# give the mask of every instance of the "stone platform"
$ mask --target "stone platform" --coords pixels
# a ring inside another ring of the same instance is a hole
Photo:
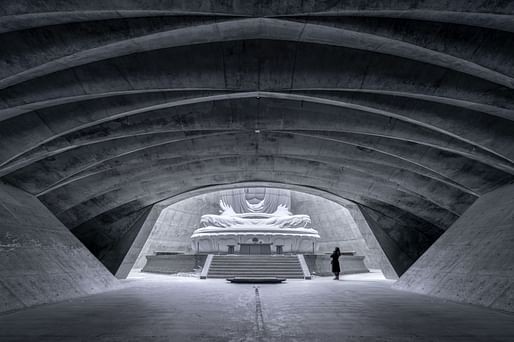
[[[251,284],[272,284],[281,283],[287,280],[285,278],[269,277],[234,277],[232,278],[227,278],[227,282],[228,281],[232,283]]]
[[[147,261],[141,272],[169,274],[173,274],[181,272],[192,272],[196,269],[203,266],[208,255],[177,254],[158,253],[155,255],[150,255],[146,256]]]
[[[146,264],[142,270],[144,272],[168,274],[172,274],[182,272],[191,272],[195,269],[204,265],[207,255],[179,254],[171,254],[159,253],[155,255],[146,256],[147,260]],[[303,254],[310,273],[319,276],[330,276],[334,274],[331,271],[330,256],[325,254]],[[342,255],[339,260],[341,267],[341,274],[349,274],[368,273],[369,269],[364,265],[364,256],[348,255]]]
[[[332,276],[333,274],[331,270],[331,259],[329,255],[323,254],[316,255],[312,255],[305,254],[304,257],[311,274],[319,276]],[[340,256],[339,261],[341,268],[341,274],[349,274],[368,273],[369,271],[364,262],[364,256],[352,255],[346,255],[344,254]]]

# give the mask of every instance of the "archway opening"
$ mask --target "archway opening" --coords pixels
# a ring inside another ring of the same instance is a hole
[[[382,273],[388,278],[395,279],[396,275],[374,235],[356,204],[339,198],[338,202],[316,194],[274,186],[254,183],[223,190],[212,190],[202,194],[198,194],[171,204],[163,203],[158,205],[161,209],[151,228],[148,237],[132,267],[132,273],[141,271],[189,276],[200,276],[208,254],[221,255],[259,254],[282,255],[303,255],[310,273],[314,276],[325,276],[332,275],[330,267],[330,255],[337,246],[343,253],[342,274],[352,274],[369,272]],[[255,212],[263,211],[264,219],[255,218]],[[316,238],[312,237],[310,230],[314,231]],[[277,213],[284,209],[288,214]],[[228,211],[235,213],[233,217]]]

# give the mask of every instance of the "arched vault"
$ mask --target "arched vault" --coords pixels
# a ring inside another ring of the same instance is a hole
[[[206,189],[258,182],[297,187],[358,205],[365,216],[407,256],[391,262],[401,275],[478,197],[514,180],[514,4],[500,1],[420,1],[413,7],[405,1],[388,1],[386,6],[374,1],[258,1],[81,1],[48,1],[36,3],[23,0],[4,4],[0,10],[0,87],[0,179],[36,196],[99,257],[115,249],[131,226],[158,203]]]

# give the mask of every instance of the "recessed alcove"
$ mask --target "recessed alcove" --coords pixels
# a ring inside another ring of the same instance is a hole
[[[319,196],[293,190],[283,190],[289,197],[289,210],[294,214],[308,215],[311,220],[311,226],[318,231],[320,238],[317,242],[316,250],[303,252],[305,254],[315,254],[324,255],[329,254],[338,246],[343,252],[351,252],[360,256],[364,256],[364,263],[370,269],[387,269],[386,275],[394,279],[396,277],[388,260],[356,205],[347,201],[342,201],[343,205]],[[163,209],[156,221],[133,267],[135,269],[142,269],[146,262],[146,256],[158,253],[166,253],[195,254],[191,236],[195,230],[199,228],[201,216],[209,214],[220,214],[220,200],[224,194],[237,190],[244,191],[245,188],[236,188],[229,190],[220,190],[192,197],[173,204]],[[221,253],[228,253],[227,246],[222,246]],[[259,188],[263,189],[274,189],[272,188]]]

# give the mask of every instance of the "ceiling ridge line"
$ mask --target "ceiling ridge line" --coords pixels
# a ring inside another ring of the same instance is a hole
[[[121,153],[91,164],[89,164],[83,169],[86,170],[92,168],[96,165],[120,158],[132,154],[158,147],[166,146],[171,144],[182,143],[186,141],[202,139],[206,137],[231,134],[240,134],[254,131],[250,129],[248,130],[227,130],[206,135],[195,136],[185,139],[174,139],[153,144],[136,149]],[[275,132],[280,134],[284,133],[297,135],[317,139],[340,143],[351,146],[369,148],[389,158],[396,158],[408,163],[416,166],[435,174],[444,179],[449,179],[449,178],[434,170],[411,159],[407,159],[398,155],[376,149],[376,148],[359,144],[328,137],[323,137],[316,135],[294,131],[274,130],[270,130],[270,132]],[[451,182],[443,181],[445,183],[453,187],[459,188],[465,192],[477,195],[474,191],[460,184]],[[49,156],[47,156],[36,161],[24,164],[20,167],[25,167],[43,160]],[[395,140],[403,140],[392,137],[379,136],[383,138]],[[64,151],[50,156],[55,156],[69,151],[73,149],[67,149]],[[14,172],[20,168],[11,170],[4,175]],[[363,134],[355,133],[361,135],[371,135],[369,134],[361,133]],[[441,181],[441,179],[433,178],[436,180]]]
[[[92,21],[100,21],[122,19],[150,18],[158,16],[183,16],[192,15],[222,17],[255,17],[278,18],[289,18],[311,16],[345,17],[350,16],[419,20],[471,26],[486,28],[510,32],[514,32],[512,23],[506,17],[514,16],[514,13],[505,13],[470,11],[452,11],[441,9],[354,9],[326,11],[286,13],[282,14],[257,16],[249,13],[234,13],[219,11],[168,10],[147,10],[143,9],[123,10],[93,10],[30,12],[0,15],[0,21],[9,24],[2,29],[0,25],[0,34],[5,33],[56,25],[71,24]],[[42,18],[46,16],[48,18],[44,24],[30,26],[18,24],[18,28],[14,28],[16,22],[27,22],[34,24],[33,18]],[[93,14],[100,15],[96,18],[88,16]],[[54,18],[53,23],[49,18]],[[505,25],[495,23],[495,21]]]
[[[342,47],[375,53],[390,55],[440,67],[462,73],[509,88],[514,90],[514,78],[466,59],[411,43],[388,37],[352,30],[316,24],[294,22],[280,19],[262,18],[246,18],[235,20],[225,21],[166,30],[136,37],[129,38],[86,49],[52,60],[17,73],[0,79],[0,90],[53,73],[132,54],[200,44],[253,39],[274,39],[290,41],[300,41],[309,43]],[[298,31],[302,32],[309,28],[334,33],[338,33],[337,38],[319,40],[303,38],[305,34],[298,35]],[[279,25],[280,29],[285,30],[278,32],[262,29],[264,23]],[[248,32],[235,24],[244,24],[256,31]],[[212,34],[211,39],[206,39],[206,28],[216,28],[207,31]],[[230,35],[227,39],[227,32],[238,32],[239,36]],[[194,31],[197,35],[188,40],[183,37],[191,36]],[[178,41],[171,42],[172,37]],[[361,43],[366,40],[366,44]]]
[[[213,88],[155,88],[151,89],[142,89],[118,91],[98,93],[92,93],[74,96],[51,99],[8,107],[0,109],[0,122],[21,115],[50,108],[99,99],[103,99],[112,97],[138,95],[149,93],[167,93],[190,92],[194,93],[203,91],[222,92],[229,94],[255,92],[255,89]],[[365,93],[396,97],[404,97],[456,107],[488,115],[502,118],[507,120],[514,121],[514,109],[499,107],[493,105],[455,98],[438,96],[401,91],[390,91],[362,88],[310,88],[282,88],[261,90],[264,92],[291,93],[306,91],[326,91],[352,93]],[[11,113],[3,116],[2,113]]]
[[[116,184],[116,187],[111,187],[111,190],[102,191],[96,196],[89,197],[83,201],[78,202],[67,209],[58,213],[57,215],[62,214],[98,197],[98,196],[102,196],[110,192],[115,192],[121,190],[126,189],[126,187],[119,187],[120,184]],[[451,213],[448,209],[439,206],[439,205],[428,200],[419,194],[415,195],[410,192],[410,196],[414,196],[414,198],[431,203],[436,207],[438,207],[450,213]],[[327,178],[317,177],[311,176],[298,173],[293,173],[301,178],[320,180],[326,179]],[[418,217],[423,218],[414,212],[404,209],[406,208],[399,207],[393,203],[389,203],[389,205],[409,213],[414,216]],[[153,177],[150,179],[155,180],[160,179],[168,177],[173,177],[173,175],[165,174],[160,177]],[[392,190],[403,193],[408,194],[409,193],[399,189],[395,187],[388,187]],[[207,176],[217,174],[210,172],[198,174],[202,176],[208,175]],[[364,195],[360,194],[346,190],[341,190],[343,191],[357,195]],[[384,203],[388,203],[375,197],[369,197],[380,201]],[[228,173],[240,173],[240,170],[235,170]],[[126,201],[131,201],[135,199],[130,198]],[[436,226],[439,226],[435,223],[432,223]],[[397,201],[394,203],[402,203]],[[368,193],[369,196],[373,193]],[[182,167],[186,165],[181,165]],[[451,214],[457,216],[459,215]]]
[[[331,166],[339,169],[341,165],[334,162],[311,156],[306,157],[299,155],[283,153],[277,154],[265,154],[253,155],[252,153],[244,154],[231,153],[231,154],[218,155],[213,157],[201,156],[195,156],[190,158],[180,157],[176,157],[163,159],[159,159],[161,162],[166,161],[171,161],[183,158],[186,160],[178,161],[178,163],[166,165],[166,169],[182,165],[186,165],[201,161],[232,158],[242,156],[248,159],[251,157],[258,158],[274,156],[279,156],[283,158],[318,162],[322,164]],[[88,170],[92,169],[96,166],[99,166],[105,162],[100,162],[95,165],[85,168],[65,177],[48,187],[43,191],[33,194],[36,196],[43,196],[61,187],[69,185],[74,182],[79,181],[85,178],[107,172],[121,171],[113,167],[106,166],[106,168],[94,170],[93,172],[85,173]],[[381,176],[360,167],[346,166],[343,168],[347,168],[355,172],[368,174],[379,179],[382,179],[398,186],[399,182],[388,179],[385,175]],[[396,169],[412,173],[418,177],[424,177],[445,185],[455,189],[460,189],[445,182],[437,179],[405,168],[397,167]],[[441,203],[423,196],[419,193],[413,192],[418,197],[420,196],[433,203],[457,215],[462,214],[453,211]],[[145,170],[146,160],[143,165],[131,166],[126,170]],[[479,195],[463,191],[465,193],[478,197]],[[385,164],[388,168],[395,169],[395,167],[390,165]],[[406,186],[405,190],[414,191]],[[379,165],[385,165],[380,163],[375,163]]]
[[[55,135],[51,138],[39,143],[31,148],[15,155],[0,163],[0,168],[4,167],[14,160],[26,153],[47,143],[56,139],[81,130],[118,119],[144,113],[187,105],[215,101],[221,101],[231,99],[236,99],[258,97],[263,97],[276,98],[288,100],[294,100],[299,99],[325,105],[329,105],[358,110],[368,113],[388,117],[393,117],[398,120],[429,129],[430,130],[458,140],[472,146],[477,147],[499,158],[503,159],[509,163],[514,164],[514,162],[500,154],[445,130],[440,129],[434,126],[397,114],[391,112],[360,105],[351,104],[346,102],[303,95],[262,91],[253,91],[251,92],[242,92],[218,95],[212,95],[204,97],[183,99],[171,101],[118,113],[101,119],[77,126],[72,129]],[[431,147],[442,149],[439,147],[430,145]]]
[[[76,24],[88,22],[92,22],[114,20],[126,20],[159,17],[171,17],[192,16],[213,17],[242,18],[253,17],[249,15],[225,12],[215,12],[176,10],[78,10],[76,11],[63,11],[35,12],[19,14],[11,14],[0,16],[0,23],[4,24],[0,26],[0,34],[4,34],[26,30],[40,29],[48,26]],[[43,23],[39,22],[36,26],[34,23],[36,19],[48,19]],[[55,19],[52,23],[51,18]],[[95,13],[98,17],[94,17]]]

